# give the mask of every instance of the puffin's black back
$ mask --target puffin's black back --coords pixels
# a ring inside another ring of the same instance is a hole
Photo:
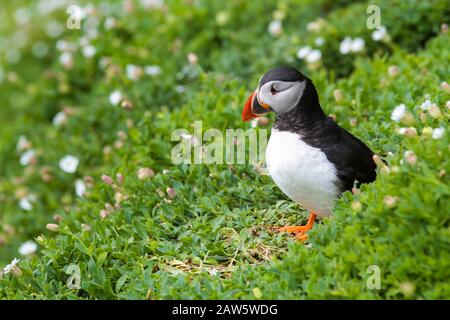
[[[342,128],[333,120],[324,113],[320,105],[317,93],[312,81],[308,78],[302,75],[307,82],[303,95],[297,106],[288,112],[277,116],[274,128],[281,131],[289,131],[300,135],[302,140],[309,145],[319,149],[324,152],[328,160],[334,164],[337,170],[337,177],[341,180],[336,182],[341,191],[351,190],[355,182],[362,183],[366,183],[373,182],[376,178],[376,166],[372,158],[374,154],[363,142]]]

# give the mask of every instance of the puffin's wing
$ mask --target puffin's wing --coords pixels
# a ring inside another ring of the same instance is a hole
[[[348,150],[347,160],[353,169],[354,177],[359,183],[368,183],[373,182],[376,178],[376,165],[373,159],[374,152],[367,147],[361,140],[352,135],[352,134],[341,128],[343,132],[344,139],[349,147]]]
[[[326,149],[325,152],[330,161],[333,162],[337,170],[337,175],[341,183],[341,188],[343,191],[352,189],[355,181],[359,184],[373,182],[376,178],[376,165],[373,160],[374,153],[360,140],[344,129],[337,125],[334,121],[330,119],[327,124],[328,126],[327,135],[331,141],[322,145]]]

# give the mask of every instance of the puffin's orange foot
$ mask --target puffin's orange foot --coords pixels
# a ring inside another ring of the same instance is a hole
[[[295,238],[300,241],[305,241],[308,237],[306,233],[306,231],[310,230],[312,227],[317,214],[311,213],[308,220],[307,224],[304,226],[287,226],[276,229],[279,231],[282,231],[290,233],[294,233],[296,234]]]
[[[296,240],[301,241],[306,241],[308,238],[308,234],[307,236],[306,232],[301,232],[299,233],[295,236]]]
[[[295,233],[302,232],[307,230],[306,226],[284,226],[286,227],[282,227],[275,229],[280,232]]]

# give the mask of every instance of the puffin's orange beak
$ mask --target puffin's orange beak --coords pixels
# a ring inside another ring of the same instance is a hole
[[[250,95],[245,104],[242,114],[242,120],[244,121],[248,121],[257,117],[259,116],[255,114],[254,115],[252,108],[253,100],[256,94],[256,91]]]
[[[272,111],[271,107],[268,105],[264,103],[260,103],[259,98],[258,100],[257,90],[250,95],[245,104],[242,114],[242,119],[243,121],[247,121],[251,120],[271,111]]]

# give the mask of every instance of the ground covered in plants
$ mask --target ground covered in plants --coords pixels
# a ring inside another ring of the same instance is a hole
[[[78,7],[68,7],[73,1],[2,1],[0,2],[0,182],[0,299],[373,299],[450,299],[450,197],[449,178],[450,52],[448,27],[450,11],[447,1],[360,1],[330,0],[230,1],[170,0],[77,1]],[[202,120],[204,128],[270,128],[273,118],[249,124],[241,122],[241,108],[263,72],[278,65],[294,65],[314,80],[324,110],[383,157],[388,165],[379,162],[377,182],[346,193],[335,205],[334,216],[316,225],[304,244],[286,234],[274,232],[272,227],[306,222],[307,212],[284,196],[265,172],[263,165],[173,165],[171,133],[179,127],[191,131],[193,122]],[[367,7],[371,4],[381,8],[381,26],[372,30],[367,27]]]

